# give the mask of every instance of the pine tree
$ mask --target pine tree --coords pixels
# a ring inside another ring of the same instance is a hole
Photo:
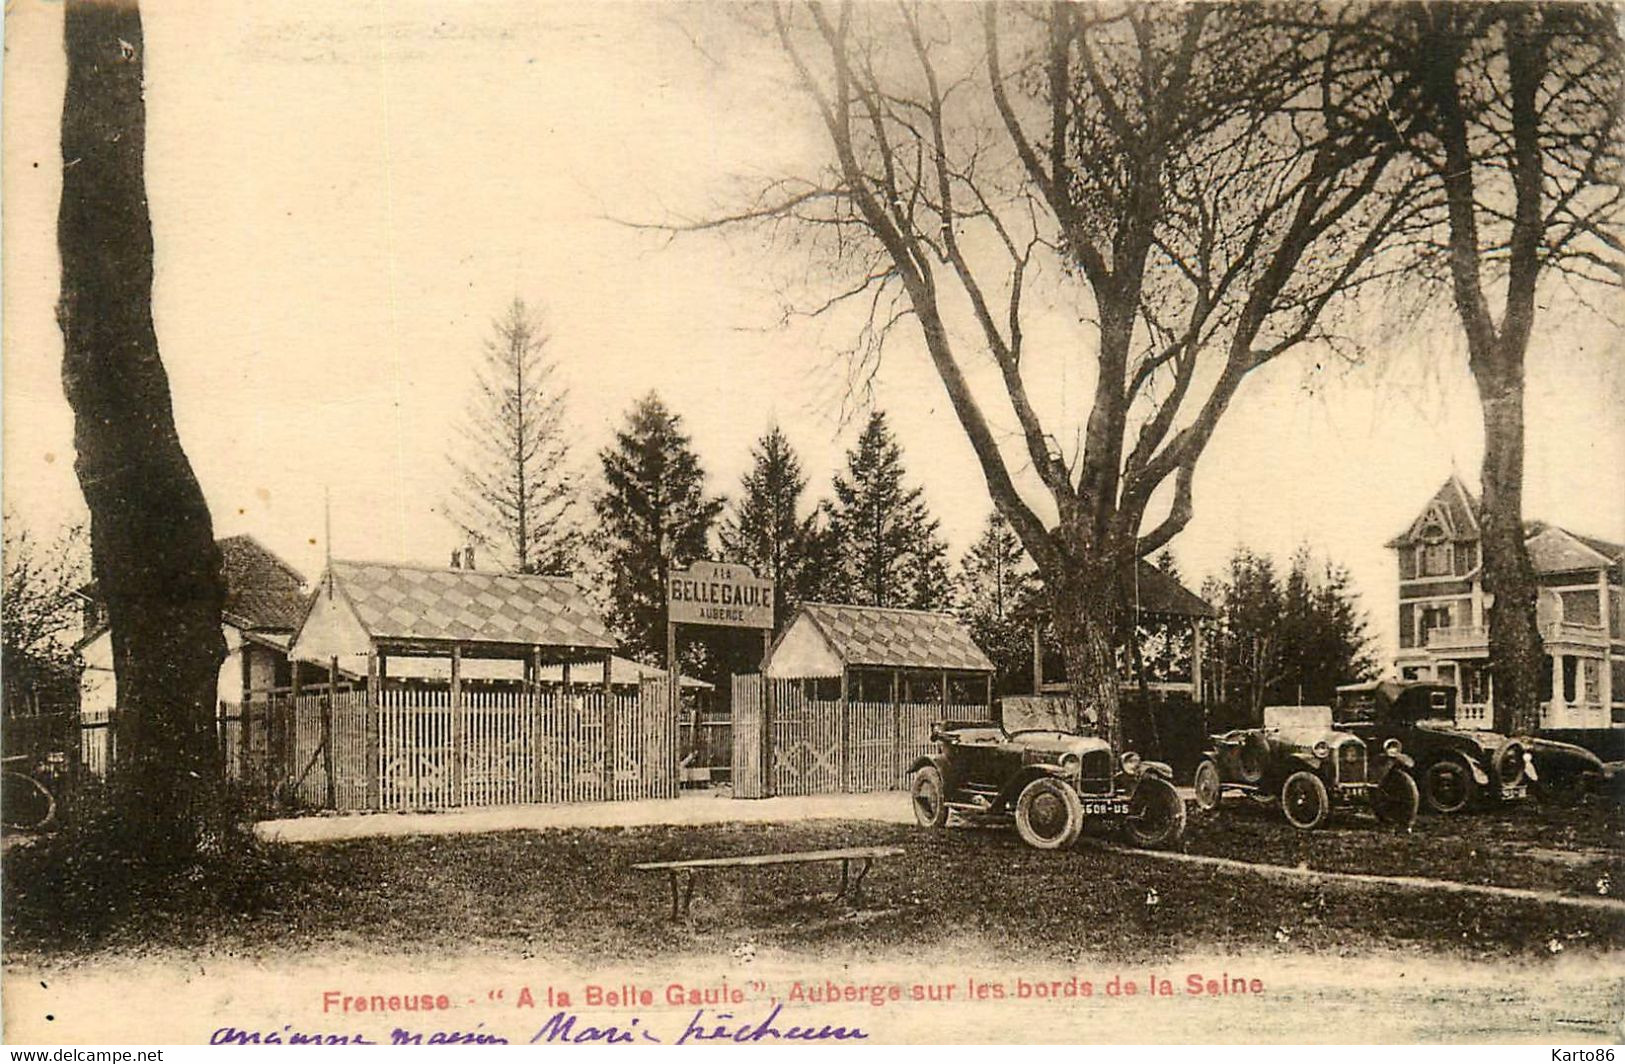
[[[599,522],[597,544],[610,586],[609,620],[630,654],[649,663],[664,660],[666,612],[665,580],[669,567],[686,567],[706,556],[711,528],[725,502],[704,494],[705,475],[679,417],[668,410],[653,391],[635,404],[613,445],[600,452],[604,485],[593,506]]]
[[[983,531],[961,559],[955,589],[957,609],[978,644],[996,665],[998,690],[1002,693],[1026,693],[1032,689],[1031,615],[1038,585],[1034,569],[1009,523],[996,510],[991,512]]]
[[[848,470],[833,480],[834,501],[826,507],[829,540],[825,546],[831,567],[820,584],[820,596],[859,604],[941,610],[950,604],[952,592],[944,544],[938,532],[939,525],[924,502],[922,487],[906,487],[901,452],[881,411],[873,412],[855,448],[848,452]]]
[[[782,431],[776,425],[759,439],[752,451],[753,467],[741,480],[741,489],[719,531],[726,560],[749,564],[757,574],[775,580],[775,624],[782,626],[794,604],[806,597],[808,567],[813,557],[818,530],[815,513],[800,514],[800,501],[807,483],[800,462]]]
[[[1219,608],[1221,619],[1212,661],[1222,679],[1221,699],[1243,701],[1254,718],[1265,704],[1329,704],[1337,685],[1369,678],[1376,668],[1365,617],[1346,568],[1329,562],[1317,571],[1311,551],[1301,547],[1293,556],[1285,581],[1278,580],[1273,560],[1239,548],[1232,557],[1225,577],[1204,585],[1204,595]]]
[[[449,458],[460,480],[447,507],[448,516],[473,541],[497,553],[498,563],[519,572],[564,573],[575,567],[580,535],[574,519],[575,481],[569,470],[569,448],[563,420],[566,391],[554,383],[555,364],[547,352],[548,339],[538,318],[517,297],[501,318],[494,320],[461,434],[466,456]]]

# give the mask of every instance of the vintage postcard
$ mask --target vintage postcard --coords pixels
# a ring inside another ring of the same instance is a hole
[[[1625,1039],[1625,409],[1620,20],[1608,4],[847,3],[7,0],[3,31],[4,656],[3,1021],[8,1044],[1535,1043],[1566,1048]]]

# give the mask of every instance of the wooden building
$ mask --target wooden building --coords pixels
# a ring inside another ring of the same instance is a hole
[[[1141,641],[1141,652],[1148,671],[1147,686],[1153,695],[1187,700],[1198,704],[1208,701],[1204,693],[1208,687],[1205,626],[1218,616],[1214,608],[1171,576],[1141,559],[1132,575],[1125,576],[1124,601],[1128,603]],[[1061,650],[1044,639],[1045,619],[1041,614],[1033,623],[1034,694],[1070,695]],[[1125,650],[1120,652],[1121,687],[1126,691],[1139,687],[1139,677],[1134,674],[1132,656]]]
[[[618,694],[614,689],[614,639],[572,578],[368,562],[332,561],[323,576],[293,640],[291,709],[272,762],[286,768],[289,786],[308,804],[330,808],[379,810],[675,796],[677,788],[677,724],[663,679]],[[365,676],[360,690],[347,694],[307,690],[301,671],[305,663],[325,664],[327,673]],[[474,662],[506,663],[518,669],[521,683],[477,686],[465,681],[465,666]],[[391,682],[391,663],[405,660],[443,663],[444,681],[419,669],[416,683]],[[589,660],[596,687],[587,687],[571,674]],[[554,666],[556,682],[543,686],[544,672]]]
[[[1394,663],[1401,679],[1434,681],[1458,688],[1458,721],[1465,726],[1492,727],[1494,690],[1488,666],[1488,596],[1483,587],[1477,500],[1454,475],[1442,485],[1404,532],[1387,543],[1397,557],[1399,650]],[[1625,728],[1625,545],[1570,531],[1540,520],[1525,524],[1525,543],[1538,581],[1537,618],[1546,654],[1542,684],[1541,729],[1566,732]]]
[[[930,730],[943,719],[991,719],[994,665],[952,614],[854,605],[803,603],[771,646],[761,675],[733,677],[733,777],[736,797],[894,789],[904,785],[908,765],[921,753],[931,750]]]

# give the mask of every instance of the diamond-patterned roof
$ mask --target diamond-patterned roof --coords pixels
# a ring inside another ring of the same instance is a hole
[[[362,562],[333,561],[331,568],[340,588],[369,634],[376,639],[391,639],[613,649],[615,643],[603,622],[572,578]]]
[[[823,633],[838,656],[849,666],[859,666],[993,671],[994,665],[974,642],[968,631],[952,614],[843,604],[805,603],[799,608]]]

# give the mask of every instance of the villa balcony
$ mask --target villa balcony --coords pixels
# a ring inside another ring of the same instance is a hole
[[[1427,648],[1431,650],[1479,650],[1486,649],[1488,644],[1488,629],[1484,626],[1434,627],[1427,632]]]
[[[1612,722],[1609,707],[1599,702],[1583,702],[1567,703],[1560,700],[1541,703],[1540,712],[1540,728],[1545,729],[1598,729],[1610,727]]]
[[[1540,626],[1542,640],[1548,644],[1561,643],[1591,647],[1605,647],[1609,641],[1609,636],[1605,627],[1599,624],[1592,624],[1564,621],[1548,621]]]

